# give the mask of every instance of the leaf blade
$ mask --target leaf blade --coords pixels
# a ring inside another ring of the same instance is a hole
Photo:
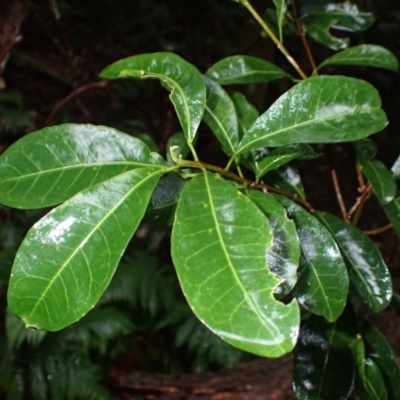
[[[381,102],[379,94],[373,86],[363,81],[357,79],[339,76],[317,76],[300,82],[283,95],[263,114],[256,121],[241,141],[237,150],[237,154],[243,153],[259,147],[276,146],[282,146],[294,143],[315,143],[351,141],[366,137],[383,129],[387,124],[385,113],[381,108]]]
[[[381,68],[397,72],[399,67],[397,58],[391,51],[379,45],[366,44],[362,44],[344,50],[328,58],[318,66],[318,69],[328,65],[357,65]]]
[[[376,313],[380,312],[389,305],[392,295],[392,287],[390,274],[380,252],[370,238],[357,228],[330,214],[323,212],[318,212],[317,216],[331,232],[343,253],[348,261],[350,281],[372,311]]]
[[[152,153],[144,143],[137,139],[111,128],[89,125],[67,124],[46,128],[26,136],[21,139],[3,153],[0,158],[0,202],[11,207],[24,208],[38,208],[50,206],[61,202],[71,197],[80,191],[131,169],[149,166],[164,168],[166,163],[159,154]]]
[[[167,52],[160,52],[152,54],[143,54],[129,57],[114,63],[104,69],[99,76],[103,78],[113,79],[124,78],[134,78],[138,79],[155,78],[159,79],[171,89],[170,98],[174,106],[183,129],[188,143],[192,143],[195,137],[197,130],[202,118],[206,102],[205,88],[203,78],[197,68],[180,57],[175,54]]]
[[[315,314],[322,315],[328,322],[333,322],[341,315],[346,303],[349,284],[347,270],[339,249],[336,243],[327,229],[316,218],[301,207],[290,200],[282,196],[274,195],[277,199],[286,209],[290,218],[293,218],[297,228],[297,233],[299,237],[302,253],[300,261],[298,280],[293,290],[293,294],[303,306]]]
[[[12,270],[8,295],[8,302],[12,312],[21,317],[27,326],[53,331],[58,330],[76,321],[92,308],[108,285],[123,251],[145,212],[151,194],[158,180],[165,171],[144,168],[132,170],[112,178],[82,192],[49,213],[30,229],[18,252]]]
[[[275,65],[262,59],[250,56],[230,56],[219,61],[207,70],[206,75],[221,85],[240,84],[261,83],[285,77],[292,78],[289,74]]]
[[[229,343],[244,350],[270,357],[277,357],[293,348],[298,329],[299,311],[296,302],[284,305],[273,298],[272,290],[279,282],[266,268],[266,252],[271,242],[271,234],[266,218],[251,201],[237,191],[231,184],[212,174],[206,174],[194,177],[184,188],[178,206],[172,237],[172,257],[185,295],[194,312],[209,328]],[[247,224],[251,219],[252,225]]]

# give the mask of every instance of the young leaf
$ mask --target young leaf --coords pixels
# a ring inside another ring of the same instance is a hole
[[[330,214],[318,211],[317,216],[320,220],[331,232],[345,257],[347,262],[350,280],[353,285],[362,298],[373,312],[377,313],[383,310],[389,305],[392,295],[392,287],[390,274],[380,252],[370,238],[357,228]]]
[[[276,8],[278,26],[279,28],[279,38],[281,42],[283,42],[282,27],[283,20],[284,20],[287,9],[286,1],[284,0],[273,0],[274,3]]]
[[[392,224],[395,231],[398,237],[400,238],[400,193],[398,192],[395,198],[391,202],[387,204],[383,204],[383,208],[387,216]]]
[[[205,121],[229,155],[234,153],[239,141],[238,124],[234,105],[231,99],[224,89],[217,83],[206,76],[204,76],[207,96],[205,112],[203,118]]]
[[[366,400],[387,400],[387,394],[384,381],[380,369],[372,359],[367,356],[362,362],[364,363],[363,367],[358,369],[358,373],[356,377],[355,386],[357,395],[359,399]]]
[[[338,4],[330,3],[318,10],[307,15],[303,20],[305,27],[305,31],[315,40],[334,50],[340,50],[349,46],[349,38],[340,38],[332,35],[329,29],[333,28],[339,30],[352,32],[365,30],[371,26],[374,21],[374,17],[372,13],[362,12],[357,5],[347,2]]]
[[[227,342],[243,350],[267,357],[277,357],[292,350],[296,341],[299,321],[299,308],[295,300],[285,305],[274,299],[273,291],[280,281],[268,270],[266,256],[272,241],[271,229],[266,218],[253,202],[236,190],[232,184],[213,174],[206,173],[194,177],[183,189],[176,213],[176,218],[172,234],[172,256],[183,291],[192,309],[202,322]]]
[[[293,290],[293,293],[301,304],[306,308],[315,314],[324,316],[327,321],[332,322],[336,320],[341,314],[345,306],[348,292],[349,282],[346,267],[338,247],[328,230],[314,216],[292,201],[285,197],[274,195],[282,205],[286,208],[289,218],[293,218],[296,225],[302,252],[300,263],[298,280]]]
[[[114,129],[101,126],[66,124],[42,129],[24,137],[6,150],[0,157],[0,203],[17,208],[38,208],[50,206],[64,201],[84,189],[134,168],[150,166],[164,168],[166,163],[157,153],[151,153],[144,143],[135,138],[122,133]]]
[[[318,69],[328,65],[356,65],[374,67],[386,69],[397,72],[399,67],[397,58],[391,51],[379,45],[366,44],[362,44],[344,50],[328,58],[318,66]]]
[[[283,279],[282,283],[273,290],[277,298],[283,298],[289,293],[297,281],[297,269],[300,257],[300,246],[294,222],[288,219],[286,211],[280,203],[273,196],[252,189],[249,193],[249,197],[260,209],[267,217],[271,226],[273,237],[273,243],[267,254],[267,264],[271,271],[279,278]]]
[[[188,143],[192,143],[203,115],[206,101],[205,85],[201,74],[198,69],[177,55],[167,52],[160,52],[152,54],[143,54],[130,57],[116,62],[107,67],[100,73],[100,77],[109,79],[128,78],[146,79],[149,78],[157,78],[171,91],[170,98],[174,106],[186,137]]]
[[[358,159],[358,163],[361,167],[364,174],[370,182],[374,193],[382,204],[387,204],[393,200],[396,194],[397,186],[396,182],[393,177],[390,171],[386,167],[380,160],[372,160]]]
[[[174,155],[178,158],[180,155],[183,159],[190,153],[190,149],[186,141],[186,140],[185,136],[183,132],[178,132],[169,137],[169,138],[166,145],[166,158],[169,163],[174,164],[174,163],[171,156],[171,147],[175,147],[176,148],[172,150]]]
[[[164,170],[149,168],[141,168],[124,173],[83,191],[49,213],[31,228],[18,251],[12,270],[8,294],[8,303],[12,312],[22,318],[27,327],[56,331],[78,320],[93,307],[107,286],[125,248],[141,220],[152,192]]]
[[[240,84],[261,83],[285,77],[292,78],[288,73],[271,63],[259,58],[248,56],[230,56],[219,61],[207,70],[206,75],[221,85]]]
[[[293,388],[298,399],[318,400],[323,399],[347,399],[353,387],[354,373],[354,363],[351,346],[356,339],[357,334],[355,320],[351,321],[349,316],[342,316],[334,323],[328,323],[321,317],[313,316],[305,322],[301,328],[298,342],[295,349],[293,380]]]
[[[376,362],[376,364],[380,367],[391,395],[392,399],[400,399],[400,369],[393,350],[390,344],[382,335],[378,330],[368,323],[364,329],[363,336],[368,349],[369,357]]]
[[[366,82],[358,79],[341,76],[317,76],[300,82],[284,94],[263,114],[258,118],[241,141],[237,150],[237,154],[244,153],[256,148],[271,146],[282,146],[294,143],[318,143],[351,141],[362,138],[382,130],[388,123],[384,112],[381,108],[381,100],[378,92],[373,86]]]

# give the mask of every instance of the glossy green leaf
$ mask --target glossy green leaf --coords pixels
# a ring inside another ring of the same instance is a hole
[[[392,224],[395,231],[398,237],[400,238],[400,193],[398,192],[395,198],[389,203],[385,205],[384,203],[383,208],[387,216]]]
[[[174,157],[178,158],[180,157],[184,159],[190,152],[190,149],[186,141],[185,136],[183,132],[178,132],[169,137],[166,146],[166,157],[168,161],[173,164],[174,163],[171,156],[171,151],[173,151]],[[173,147],[173,150],[170,148]]]
[[[329,65],[357,65],[382,68],[397,72],[399,67],[397,57],[389,50],[379,45],[366,44],[362,44],[344,50],[328,58],[317,67],[320,68]]]
[[[352,143],[353,146],[357,157],[359,159],[364,159],[369,160],[373,159],[376,155],[377,151],[377,147],[374,142],[369,139],[362,139]]]
[[[392,167],[391,166],[391,171],[396,180],[400,178],[400,155],[396,160]]]
[[[273,0],[274,3],[276,8],[278,26],[279,30],[279,37],[281,42],[283,41],[282,28],[283,20],[284,20],[287,9],[286,1],[284,0]]]
[[[349,2],[346,2],[338,4],[330,3],[319,9],[307,15],[303,20],[303,24],[306,32],[315,40],[334,50],[338,50],[345,49],[349,44],[349,38],[342,38],[332,35],[330,29],[333,28],[339,30],[352,32],[365,30],[371,26],[374,21],[374,17],[372,13],[364,12],[359,9],[358,6]]]
[[[283,279],[279,286],[275,287],[274,293],[277,298],[283,298],[289,293],[297,281],[297,269],[300,257],[300,246],[294,222],[288,218],[285,208],[272,196],[252,189],[249,193],[249,197],[260,209],[267,217],[271,226],[273,237],[273,243],[267,254],[267,263],[269,268],[278,278]]]
[[[259,112],[253,105],[249,103],[245,96],[239,92],[235,92],[230,96],[234,104],[237,116],[238,123],[239,137],[242,138],[246,134],[248,130],[259,116]]]
[[[236,84],[240,84],[261,83],[285,77],[292,78],[289,74],[275,65],[262,59],[249,56],[230,56],[219,61],[207,70],[206,75],[221,85]]]
[[[109,79],[128,78],[144,79],[151,78],[158,78],[166,88],[171,91],[170,98],[174,106],[187,140],[189,143],[193,142],[197,130],[202,118],[206,101],[205,87],[202,75],[197,68],[177,55],[167,52],[161,52],[152,54],[143,54],[130,57],[116,62],[107,67],[100,73],[100,77]]]
[[[361,167],[364,174],[370,182],[374,193],[382,204],[387,204],[394,199],[397,189],[397,185],[390,171],[386,167],[380,160],[371,160],[359,159],[358,163]]]
[[[359,399],[366,400],[387,400],[387,394],[384,381],[380,369],[372,359],[367,356],[364,361],[364,365],[362,369],[358,367],[358,373],[356,381],[356,392]]]
[[[149,168],[140,168],[119,175],[79,193],[62,205],[54,209],[31,228],[18,251],[12,270],[8,294],[8,303],[12,312],[21,317],[28,327],[53,331],[58,330],[78,320],[93,307],[109,283],[121,256],[125,248],[141,220],[151,195],[164,170]]]
[[[304,188],[302,184],[300,175],[297,168],[291,164],[286,164],[275,170],[269,172],[262,178],[267,182],[272,185],[296,195],[300,198],[305,199],[305,195]]]
[[[384,261],[380,251],[376,247],[372,240],[359,229],[330,214],[318,211],[317,216],[320,220],[329,230],[334,237],[347,262],[350,280],[352,284],[371,310],[376,313],[380,312],[389,305],[392,295],[392,286],[390,273]]]
[[[280,281],[268,270],[266,259],[267,252],[272,243],[271,229],[267,219],[253,202],[235,188],[232,184],[213,174],[205,173],[194,177],[183,189],[177,210],[172,236],[172,256],[183,291],[191,307],[200,320],[214,332],[226,341],[236,347],[266,357],[277,357],[293,349],[298,334],[299,314],[298,303],[294,300],[286,306],[273,298],[273,291]]]
[[[294,202],[285,197],[274,195],[286,209],[289,217],[293,219],[296,225],[302,251],[299,269],[299,277],[296,285],[293,290],[293,294],[303,306],[315,314],[323,316],[329,322],[335,321],[341,314],[347,301],[349,282],[346,267],[337,244],[325,226],[315,217]]]
[[[381,100],[377,91],[373,86],[366,82],[358,79],[341,76],[319,76],[303,80],[284,94],[263,114],[258,118],[241,141],[237,150],[237,154],[247,152],[255,148],[273,146],[282,146],[294,143],[317,143],[351,141],[366,137],[383,129],[388,123],[384,112],[381,108]]]
[[[380,368],[383,374],[383,377],[390,392],[390,399],[400,399],[400,369],[393,350],[390,344],[376,328],[369,324],[364,327],[363,336],[367,346],[369,356]]]
[[[217,83],[206,76],[204,76],[207,97],[206,98],[206,106],[203,118],[205,121],[229,155],[233,154],[239,142],[238,123],[234,105],[231,99],[224,89]]]
[[[281,166],[297,158],[307,156],[313,158],[318,156],[311,147],[302,143],[293,145],[289,145],[276,148],[269,151],[267,155],[260,160],[256,162],[256,171],[255,171],[257,179],[261,178],[263,176],[268,172]]]
[[[172,225],[175,215],[176,207],[182,190],[187,181],[178,174],[176,173],[171,173],[163,176],[159,181],[152,195],[144,218],[144,222],[150,223],[161,226]]]
[[[295,350],[293,380],[293,386],[296,397],[300,400],[346,400],[352,391],[354,376],[354,362],[351,347],[356,338],[355,320],[351,321],[346,318],[341,317],[334,323],[328,323],[322,317],[312,316],[302,325]]]
[[[84,189],[128,170],[140,167],[151,166],[163,168],[166,164],[162,157],[155,153],[151,153],[145,144],[139,140],[111,128],[89,125],[65,124],[46,128],[23,137],[3,153],[0,158],[0,203],[17,208],[37,208],[49,206],[62,202]]]

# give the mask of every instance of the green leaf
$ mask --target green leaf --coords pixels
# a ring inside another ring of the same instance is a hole
[[[176,207],[182,190],[187,181],[178,174],[176,173],[172,173],[164,176],[160,179],[151,197],[146,213],[144,217],[144,221],[150,223],[161,226],[172,225],[175,215]]]
[[[213,174],[206,173],[194,177],[183,189],[176,213],[176,218],[172,234],[172,256],[183,291],[192,309],[202,322],[223,339],[237,348],[267,357],[277,357],[292,350],[297,338],[299,319],[299,309],[296,300],[286,305],[274,299],[273,291],[280,281],[267,269],[266,254],[272,242],[271,228],[266,218],[254,203],[236,189],[232,184]]]
[[[274,3],[276,8],[278,26],[279,28],[279,38],[282,43],[283,41],[282,28],[283,20],[284,20],[287,9],[286,1],[284,0],[273,0]]]
[[[17,208],[38,208],[50,206],[64,201],[84,189],[114,176],[135,168],[149,166],[164,168],[166,164],[162,157],[155,153],[151,153],[145,144],[139,140],[111,128],[89,125],[65,124],[46,128],[25,136],[5,151],[0,158],[0,203]]]
[[[334,323],[328,323],[321,317],[313,316],[305,322],[301,328],[298,342],[296,346],[293,370],[293,388],[298,399],[316,400],[339,399],[347,399],[353,387],[354,373],[354,364],[351,347],[356,337],[355,323],[346,318],[341,317]]]
[[[240,84],[261,83],[285,77],[292,78],[288,73],[275,65],[262,59],[254,57],[237,55],[238,56],[230,56],[219,61],[207,70],[206,75],[221,85]]]
[[[324,316],[327,321],[332,322],[336,320],[341,314],[346,303],[349,284],[347,270],[339,249],[335,241],[325,226],[320,223],[314,216],[292,201],[285,197],[274,195],[287,210],[289,218],[293,219],[296,225],[301,247],[302,253],[300,261],[299,276],[297,283],[293,290],[293,294],[303,306],[315,314]]]
[[[387,386],[391,394],[390,398],[395,399],[400,399],[400,370],[393,350],[390,344],[382,335],[378,330],[368,323],[364,329],[363,336],[368,349],[369,357],[380,367]]]
[[[234,104],[237,116],[238,122],[239,137],[242,138],[246,134],[248,130],[259,116],[259,112],[253,105],[249,103],[245,96],[239,92],[235,92],[230,96]]]
[[[379,45],[366,44],[362,44],[357,46],[346,49],[328,58],[318,66],[318,69],[328,65],[357,65],[381,68],[397,72],[399,67],[397,57],[389,50]]]
[[[392,286],[390,274],[380,252],[376,247],[372,240],[359,229],[330,214],[318,211],[317,216],[320,220],[327,227],[334,237],[347,262],[350,280],[352,284],[371,310],[376,313],[380,312],[389,305],[392,295]]]
[[[261,178],[264,175],[268,172],[277,168],[297,158],[304,156],[313,158],[318,156],[311,147],[302,143],[298,143],[300,144],[289,145],[276,148],[269,151],[267,155],[260,160],[255,162],[255,171],[257,179]]]
[[[372,160],[358,159],[358,163],[361,167],[364,174],[370,182],[374,193],[382,204],[387,204],[393,200],[396,194],[397,186],[396,182],[393,177],[390,171],[386,167],[380,160]]]
[[[165,171],[151,168],[143,168],[126,172],[79,193],[62,205],[54,209],[31,228],[18,251],[12,270],[8,294],[8,303],[12,312],[21,317],[28,327],[53,331],[58,330],[78,320],[92,308],[107,286],[125,248],[141,220],[151,195],[160,177]]]
[[[296,231],[296,227],[293,221],[288,219],[286,211],[282,205],[272,196],[252,189],[249,193],[250,199],[254,202],[267,217],[271,226],[273,237],[273,243],[267,254],[267,263],[269,268],[278,278],[283,279],[279,286],[275,287],[274,293],[277,298],[283,298],[289,293],[297,281],[297,269],[300,257],[300,246],[298,237]]]
[[[369,160],[373,159],[376,155],[377,151],[377,147],[374,142],[369,139],[362,139],[352,143],[353,146],[357,157],[359,159],[364,159]]]
[[[372,359],[367,356],[363,362],[363,368],[358,368],[358,373],[356,381],[356,392],[359,399],[366,400],[387,400],[387,394],[383,378],[380,369]]]
[[[206,101],[206,95],[204,82],[201,74],[196,67],[187,62],[177,55],[167,52],[161,52],[152,54],[143,54],[126,58],[116,62],[107,67],[98,75],[103,78],[113,79],[124,78],[135,78],[140,79],[155,78],[159,79],[166,88],[171,91],[170,98],[174,106],[186,137],[188,143],[192,143],[203,115]]]
[[[390,221],[393,225],[393,227],[398,237],[400,238],[400,193],[398,192],[395,199],[394,199],[389,203],[385,205],[384,203],[383,208],[386,214]]]
[[[378,92],[373,86],[366,82],[358,79],[341,76],[319,76],[303,80],[284,94],[263,114],[258,118],[241,141],[237,150],[237,154],[243,153],[259,147],[276,146],[282,146],[294,143],[318,143],[352,141],[365,137],[381,130],[387,125],[387,120],[384,112],[381,108],[381,100]]]
[[[166,157],[169,163],[173,164],[174,163],[171,156],[171,147],[177,147],[173,150],[174,156],[178,158],[180,155],[183,159],[190,153],[190,149],[186,141],[186,140],[185,136],[183,132],[178,132],[169,137],[169,138],[166,145]]]
[[[297,168],[291,164],[286,164],[277,169],[271,171],[266,174],[262,179],[272,185],[296,195],[301,199],[305,199],[305,195],[304,188],[302,184],[300,175]]]
[[[238,123],[234,105],[231,99],[224,89],[217,83],[206,76],[204,76],[207,96],[205,112],[203,118],[204,120],[213,132],[225,150],[229,155],[233,154],[239,142]]]
[[[339,4],[331,3],[314,12],[307,15],[303,20],[305,31],[315,40],[334,50],[340,50],[349,46],[349,38],[340,38],[332,35],[330,31],[331,28],[343,31],[355,32],[364,30],[370,27],[374,21],[374,17],[372,13],[362,12],[357,5],[346,2]]]

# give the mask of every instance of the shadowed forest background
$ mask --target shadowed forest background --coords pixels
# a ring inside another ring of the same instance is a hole
[[[153,224],[143,224],[135,235],[109,287],[96,307],[79,322],[57,333],[26,331],[21,321],[8,312],[6,303],[7,285],[14,256],[26,232],[47,210],[20,211],[0,206],[0,399],[82,398],[105,399],[291,399],[291,356],[276,360],[262,360],[231,347],[205,328],[195,317],[185,301],[178,284],[169,253],[170,228]],[[243,7],[233,1],[193,0],[189,2],[180,0],[50,0],[0,0],[0,153],[25,134],[47,126],[69,122],[111,126],[146,141],[151,149],[165,154],[167,141],[180,127],[167,93],[156,81],[100,81],[98,73],[112,62],[136,54],[168,51],[176,53],[195,65],[203,72],[223,57],[238,54],[255,56],[272,62],[290,71],[290,66],[271,41],[261,35],[259,28]],[[357,197],[357,177],[353,168],[354,156],[349,145],[320,145],[325,155],[318,159],[298,162],[308,199],[314,206],[339,215],[339,209],[330,175],[332,164],[337,170],[345,200]],[[379,158],[391,167],[400,152],[400,75],[376,69],[346,67],[345,74],[370,81],[379,91],[390,123],[386,130],[373,139],[378,146]],[[376,22],[370,30],[350,36],[352,45],[364,43],[379,44],[388,48],[400,58],[400,6],[397,1],[359,0],[360,7],[375,14]],[[264,110],[292,85],[287,80],[237,87],[259,111]],[[392,275],[394,290],[400,287],[400,245],[392,230],[372,237],[383,254]],[[376,316],[366,314],[385,335],[400,356],[399,321],[393,306]],[[197,153],[204,162],[217,163],[226,157],[208,128],[202,124]],[[367,204],[360,225],[364,229],[375,229],[387,224],[386,217],[372,198]],[[294,32],[285,39],[285,44],[308,73],[311,68]],[[309,40],[316,61],[322,61],[334,52]],[[265,8],[273,8],[272,1],[258,0],[252,3],[262,13]],[[299,1],[298,7],[328,3],[323,0]],[[198,377],[177,378],[175,374],[191,373],[204,373]],[[334,67],[335,74],[341,74],[341,67]]]

